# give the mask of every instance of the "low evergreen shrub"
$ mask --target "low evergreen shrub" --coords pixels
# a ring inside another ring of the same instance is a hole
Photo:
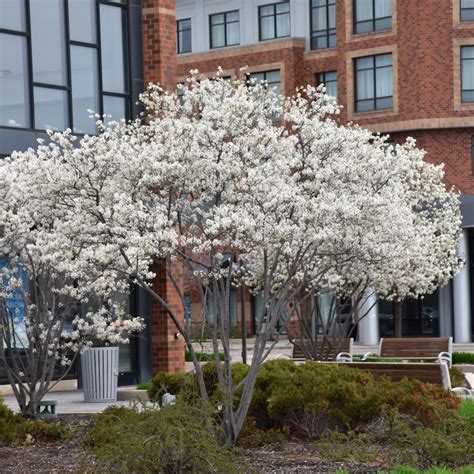
[[[452,355],[452,363],[455,364],[474,364],[474,353],[462,352],[454,352]]]
[[[112,407],[99,414],[84,439],[85,446],[102,461],[108,464],[111,472],[172,473],[196,472],[203,473],[225,472],[226,473],[243,472],[240,462],[230,450],[219,446],[215,438],[215,431],[209,416],[197,407],[178,402],[175,406],[169,406],[162,409],[150,408],[145,405],[141,407],[137,406],[131,408],[119,407]]]
[[[49,421],[38,419],[33,420],[25,419],[21,414],[15,414],[4,404],[3,399],[0,394],[0,442],[8,444],[17,444],[30,443],[36,441],[47,441],[64,439],[70,435],[70,431],[67,427],[63,426],[57,422]]]

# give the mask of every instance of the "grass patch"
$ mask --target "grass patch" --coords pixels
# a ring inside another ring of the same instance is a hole
[[[474,400],[472,399],[463,399],[461,400],[460,409],[460,413],[462,417],[468,421],[468,422],[472,427],[474,430]]]
[[[466,466],[457,469],[441,468],[432,468],[424,470],[420,470],[416,468],[409,466],[405,466],[401,465],[399,466],[395,466],[391,471],[384,471],[390,474],[453,474],[451,473],[460,474],[472,474],[474,471],[474,465]]]
[[[452,363],[455,364],[474,364],[474,353],[462,352],[454,352],[452,355]]]

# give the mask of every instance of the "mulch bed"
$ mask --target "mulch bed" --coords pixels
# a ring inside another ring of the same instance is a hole
[[[107,472],[106,466],[101,466],[93,456],[87,454],[81,443],[83,437],[93,417],[89,415],[60,415],[60,422],[69,425],[74,431],[75,435],[63,441],[51,442],[33,442],[29,445],[11,446],[0,446],[0,473],[58,473]],[[283,450],[277,450],[270,447],[253,448],[243,450],[243,454],[248,464],[254,472],[263,473],[288,473],[311,472],[332,473],[343,469],[351,473],[375,473],[385,466],[351,462],[330,462],[320,458],[314,450],[314,443],[298,441],[290,441]]]

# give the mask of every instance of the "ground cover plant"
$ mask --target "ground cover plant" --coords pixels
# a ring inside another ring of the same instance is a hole
[[[34,420],[27,419],[23,415],[14,413],[3,403],[3,399],[0,393],[0,443],[12,444],[16,445],[21,444],[30,444],[39,440],[44,441],[58,440],[66,438],[71,434],[69,429],[54,421]]]

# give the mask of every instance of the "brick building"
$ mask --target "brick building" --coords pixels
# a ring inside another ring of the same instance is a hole
[[[469,256],[474,250],[474,183],[474,0],[34,0],[0,0],[0,158],[35,145],[48,128],[59,130],[71,127],[75,133],[94,133],[95,128],[86,111],[92,109],[116,118],[136,116],[139,111],[136,101],[146,82],[158,81],[171,89],[196,67],[205,75],[213,75],[219,65],[227,77],[238,77],[241,66],[248,66],[247,72],[290,95],[296,86],[323,82],[343,107],[341,121],[354,121],[376,132],[389,133],[395,142],[411,135],[427,150],[427,159],[434,163],[445,163],[447,185],[454,185],[461,194],[463,218],[463,238],[460,250],[468,264],[447,286],[419,301],[406,301],[403,305],[403,335],[454,335],[456,342],[472,341],[473,278]],[[148,378],[156,370],[180,370],[184,367],[183,346],[167,316],[140,291],[134,291],[129,299],[132,312],[146,316],[149,324],[145,333],[128,347],[121,349],[121,381],[125,383]],[[381,301],[360,330],[361,342],[372,343],[381,335],[393,335],[393,307]],[[175,304],[180,304],[159,267],[155,285]],[[259,300],[246,295],[245,302],[248,332],[252,332],[252,319],[258,311]],[[231,295],[231,312],[237,332],[240,318],[240,291]],[[199,310],[189,290],[185,314],[190,317]]]

